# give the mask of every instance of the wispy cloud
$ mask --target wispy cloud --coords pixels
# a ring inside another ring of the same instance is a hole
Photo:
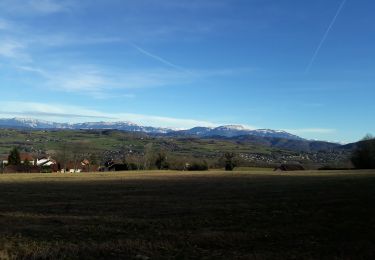
[[[49,0],[30,0],[29,2],[29,6],[34,10],[43,13],[54,13],[63,11],[67,10],[67,6],[61,1]]]
[[[69,119],[82,119],[87,118],[108,119],[112,119],[114,118],[94,110],[87,109],[80,107],[68,105],[59,105],[43,103],[31,102],[21,102],[15,101],[13,102],[3,102],[0,111],[0,115],[5,116],[37,116],[42,119],[59,119],[60,122],[62,118]]]
[[[211,127],[218,126],[218,124],[207,121],[196,120],[194,119],[179,118],[165,117],[159,116],[147,115],[127,113],[115,115],[121,120],[129,120],[137,123],[141,125],[148,125],[158,127],[163,127],[179,129],[186,129],[198,126],[202,126]]]
[[[121,92],[121,90],[178,85],[189,83],[200,79],[219,76],[230,76],[242,69],[219,69],[211,70],[187,69],[177,63],[130,42],[120,35],[99,35],[89,34],[77,35],[75,30],[59,30],[52,32],[40,30],[36,30],[25,24],[17,24],[17,28],[10,33],[5,34],[7,39],[0,41],[0,57],[6,58],[10,67],[14,67],[26,73],[33,73],[38,75],[39,84],[34,84],[34,88],[44,88],[58,91],[81,94],[99,99],[106,99],[120,96],[134,99],[134,94]],[[157,62],[151,66],[134,69],[107,66],[89,58],[87,62],[83,57],[81,65],[76,63],[77,57],[82,58],[84,50],[79,53],[69,53],[74,61],[70,61],[65,51],[77,48],[81,50],[83,45],[107,45],[124,42],[124,46],[129,45],[140,54]],[[72,0],[61,1],[53,0],[0,0],[0,8],[4,12],[13,13],[9,16],[17,20],[17,16],[30,13],[41,14],[49,14],[68,11],[72,6],[77,7]],[[193,3],[184,0],[173,8],[194,8],[198,6],[207,8],[217,6],[215,1],[204,4],[197,1]],[[0,19],[0,26],[8,28],[9,23]],[[82,6],[93,4],[89,1],[83,1]],[[171,0],[168,5],[160,8],[166,8],[175,4]],[[55,58],[46,57],[52,52]],[[38,60],[37,64],[32,60]],[[64,53],[59,53],[63,49]],[[70,64],[78,64],[73,66]]]
[[[336,22],[337,19],[345,5],[347,0],[343,0],[340,5],[336,13],[328,27],[313,55],[305,71],[306,74],[309,73],[317,57],[327,38],[333,27]]]
[[[27,39],[27,42],[31,45],[36,45],[50,48],[56,47],[79,46],[100,45],[116,43],[122,42],[126,42],[126,40],[122,38],[118,37],[94,36],[78,36],[71,33],[60,32],[58,33],[38,34],[30,35],[30,38]]]
[[[40,75],[43,76],[47,77],[48,75],[49,74],[42,69],[36,67],[32,67],[23,65],[18,65],[14,67],[16,68],[16,69],[24,71],[29,72],[35,73]]]
[[[163,64],[176,69],[184,72],[188,72],[187,70],[182,67],[175,64],[157,55],[153,54],[138,46],[133,43],[130,43],[130,45],[136,49],[141,53],[145,55],[162,63]]]
[[[108,95],[105,95],[105,92],[107,92],[111,89],[116,88],[116,83],[114,78],[106,77],[104,75],[99,69],[92,67],[94,66],[86,66],[66,68],[63,70],[48,70],[40,68],[36,68],[25,66],[17,66],[18,69],[26,72],[30,72],[38,75],[43,78],[44,82],[45,82],[42,87],[52,90],[60,91],[65,92],[80,93],[96,98],[108,98]]]
[[[51,88],[59,89],[70,92],[84,92],[88,93],[93,92],[98,92],[104,89],[109,82],[109,81],[102,76],[99,71],[91,70],[93,71],[87,70],[78,70],[75,73],[73,70],[67,73],[61,73],[63,74],[58,73],[53,76],[49,76],[49,81],[48,83]]]
[[[48,14],[56,13],[58,12],[67,11],[71,1],[44,0],[2,0],[0,3],[0,8],[5,12],[6,12],[18,15],[22,14],[23,15]]]
[[[19,60],[25,62],[27,62],[31,61],[31,57],[25,52],[26,46],[22,43],[17,41],[11,40],[4,40],[0,42],[0,56],[10,59],[14,59]]]
[[[40,86],[51,90],[81,94],[86,96],[90,96],[96,99],[108,99],[118,97],[134,98],[136,96],[131,93],[123,93],[124,90],[129,90],[180,85],[208,79],[212,77],[231,77],[245,73],[247,74],[253,70],[249,68],[240,68],[192,70],[189,74],[179,70],[155,68],[153,69],[128,69],[124,68],[119,70],[93,65],[81,65],[53,68],[44,68],[21,65],[15,68],[26,73],[32,73],[36,74],[42,78],[44,83]],[[115,92],[122,91],[121,94]]]
[[[82,65],[72,67],[53,69],[48,69],[26,66],[17,66],[17,69],[29,73],[33,73],[42,77],[45,82],[42,87],[52,90],[82,94],[96,98],[102,99],[115,97],[111,93],[111,91],[122,90],[127,90],[145,88],[150,88],[170,85],[175,84],[181,81],[186,83],[190,78],[183,73],[164,69],[142,70],[137,70],[123,69],[119,71],[107,68],[103,68],[93,65]],[[121,97],[133,98],[135,95],[128,93],[122,93]]]

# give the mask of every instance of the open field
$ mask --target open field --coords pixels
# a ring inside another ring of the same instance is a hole
[[[375,259],[375,171],[279,173],[259,170],[255,171],[240,171],[231,173],[215,171],[194,173],[186,172],[143,172],[76,174],[24,174],[0,176],[0,259],[14,258],[23,259],[37,258],[94,259],[107,258],[145,259],[250,259]]]

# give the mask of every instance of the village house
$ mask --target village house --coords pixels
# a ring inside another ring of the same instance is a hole
[[[38,166],[43,167],[57,165],[57,162],[50,157],[41,157],[43,158],[37,159],[36,164]]]
[[[74,173],[89,172],[90,164],[90,162],[86,159],[78,163],[70,162],[65,165],[65,169],[61,169],[61,173]]]
[[[36,161],[32,155],[28,153],[20,153],[20,156],[21,164],[24,164],[27,160],[29,164],[30,165],[34,166],[36,165]],[[8,163],[8,158],[4,158],[2,161],[3,166],[4,165],[8,165],[9,161]]]

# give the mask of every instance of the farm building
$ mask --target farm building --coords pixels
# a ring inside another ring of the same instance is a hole
[[[43,157],[41,158],[36,160],[36,165],[39,166],[48,166],[57,165],[57,162],[50,157]]]
[[[82,161],[77,163],[73,162],[70,162],[65,165],[65,169],[61,169],[61,172],[64,173],[68,172],[69,173],[74,173],[89,172],[90,170],[90,162],[86,159]]]
[[[20,153],[20,156],[21,164],[24,164],[26,160],[27,161],[30,163],[28,164],[33,166],[36,165],[36,162],[34,158],[31,154],[27,153]],[[2,164],[5,165],[6,165],[10,162],[8,162],[8,158],[3,158],[2,160]]]

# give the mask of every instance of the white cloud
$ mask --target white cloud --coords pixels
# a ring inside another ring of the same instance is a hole
[[[41,69],[35,67],[25,66],[21,65],[23,66],[15,66],[15,68],[21,70],[29,72],[36,73],[40,75],[45,76],[47,75],[45,71]]]
[[[127,42],[123,39],[118,37],[107,37],[79,35],[79,36],[70,33],[62,32],[57,33],[39,34],[29,35],[28,42],[35,45],[39,46],[48,47],[74,46],[87,45],[93,45],[108,44],[112,43]]]
[[[3,11],[14,14],[21,15],[50,14],[69,10],[70,1],[45,0],[2,0],[0,3],[0,7]]]
[[[73,118],[94,118],[92,117],[101,118],[108,118],[108,116],[104,114],[94,110],[87,109],[80,107],[70,105],[52,104],[32,102],[2,102],[2,105],[0,109],[0,115],[5,116],[17,116],[22,115],[26,116],[39,115],[44,118],[59,118],[59,119],[72,117]]]
[[[31,57],[25,52],[26,46],[20,42],[12,40],[4,40],[0,41],[0,56],[11,59],[15,59],[25,61],[30,61]]]
[[[72,72],[67,75],[62,74],[62,75],[57,74],[56,77],[51,76],[49,84],[51,87],[63,90],[70,92],[84,92],[89,93],[102,91],[106,86],[109,82],[101,76],[99,72],[93,71],[83,71],[76,73]]]
[[[216,70],[194,70],[190,73],[169,69],[151,69],[135,70],[126,68],[119,70],[100,67],[93,65],[79,65],[71,67],[48,69],[26,66],[17,66],[16,68],[23,71],[37,74],[45,79],[45,85],[43,86],[53,90],[87,95],[100,99],[113,97],[111,91],[127,90],[134,89],[159,87],[166,86],[170,86],[189,83],[197,80],[212,77],[224,77],[237,75],[243,73],[248,73],[253,70],[246,68],[222,69]],[[130,94],[122,94],[128,97],[135,97]]]
[[[145,70],[126,70],[126,69],[119,71],[101,68],[91,65],[81,65],[62,69],[48,70],[40,68],[27,66],[17,66],[18,69],[27,72],[35,73],[44,78],[46,82],[44,87],[47,87],[52,90],[76,93],[87,95],[97,98],[112,98],[111,91],[116,91],[128,89],[149,88],[170,85],[179,82],[188,82],[190,79],[185,73],[163,69]],[[128,97],[135,97],[129,94],[122,94]]]
[[[189,71],[164,58],[154,54],[134,44],[130,45],[140,53],[165,65],[170,68],[160,68],[160,64],[156,65],[153,69],[116,69],[95,64],[87,65],[77,65],[73,67],[65,55],[60,57],[59,50],[54,51],[54,48],[69,46],[116,43],[121,42],[129,44],[129,41],[120,37],[115,37],[84,35],[79,36],[65,32],[59,32],[50,34],[44,33],[36,34],[26,27],[17,24],[17,32],[12,34],[8,39],[0,41],[0,56],[7,58],[8,64],[25,72],[37,74],[44,81],[37,86],[53,90],[87,95],[98,99],[111,98],[120,94],[130,97],[135,96],[128,93],[118,93],[125,89],[151,88],[155,87],[179,85],[205,78],[221,76],[232,76],[236,73],[249,72],[240,68],[236,69],[208,70],[193,70]],[[0,0],[0,8],[8,2],[7,8],[29,8],[34,11],[45,12],[55,12],[66,9],[70,1],[61,2],[49,0],[15,0]],[[51,62],[51,58],[43,55],[44,49],[48,54],[53,50],[55,66]],[[32,61],[38,59],[38,66]]]
[[[66,5],[65,7],[62,3],[62,1],[44,0],[30,0],[29,3],[30,7],[34,10],[43,13],[54,13],[66,10]]]
[[[303,129],[284,129],[284,131],[286,131],[290,133],[298,135],[309,134],[333,134],[337,132],[337,130],[336,129],[322,128],[307,128]]]
[[[57,122],[68,122],[72,123],[85,121],[89,121],[95,119],[95,121],[101,120],[106,121],[131,121],[138,124],[146,126],[162,127],[182,129],[191,128],[197,126],[216,126],[219,125],[211,122],[191,119],[178,118],[149,115],[129,113],[106,113],[98,111],[77,106],[29,102],[3,102],[0,108],[0,117],[17,117],[21,116],[26,117],[37,117],[38,119],[51,120]]]
[[[197,126],[201,126],[212,127],[219,125],[211,122],[192,119],[186,119],[167,117],[148,115],[137,114],[127,113],[123,113],[114,115],[121,120],[128,120],[136,123],[142,125],[148,125],[158,127],[163,127],[181,129],[185,129],[192,128]]]

